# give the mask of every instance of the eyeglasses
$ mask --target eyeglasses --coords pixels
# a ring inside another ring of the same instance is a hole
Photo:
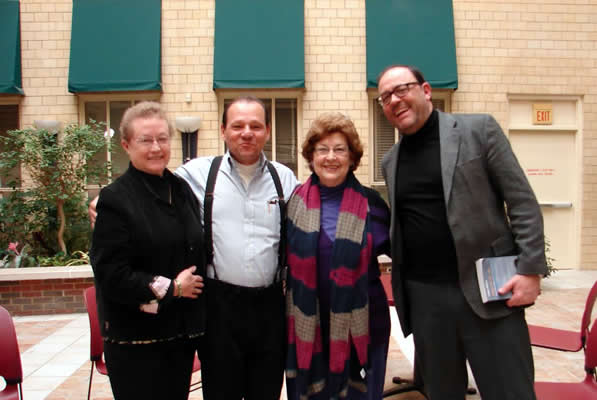
[[[385,105],[389,104],[393,95],[399,98],[402,98],[407,95],[410,90],[416,85],[420,85],[420,82],[407,82],[409,83],[400,84],[394,87],[391,91],[381,94],[377,99],[380,105]]]
[[[330,152],[330,151],[337,157],[346,157],[348,154],[348,148],[344,146],[341,146],[335,147],[331,149],[327,147],[323,146],[319,146],[314,149],[315,154],[319,157],[323,157],[327,156]]]
[[[170,144],[170,137],[168,136],[160,136],[156,138],[148,136],[144,136],[137,139],[136,140],[136,141],[139,145],[147,148],[151,148],[153,146],[154,142],[157,142],[158,146],[161,147],[165,147]]]

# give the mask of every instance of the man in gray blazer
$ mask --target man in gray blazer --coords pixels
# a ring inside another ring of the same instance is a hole
[[[430,85],[415,67],[396,65],[384,69],[378,80],[379,99],[386,117],[399,131],[401,138],[383,158],[382,167],[391,205],[392,285],[397,311],[404,334],[414,333],[417,361],[429,400],[464,399],[467,386],[466,359],[470,364],[483,399],[535,399],[533,387],[534,369],[529,337],[523,307],[532,304],[540,292],[540,278],[547,270],[544,249],[543,219],[537,200],[511,148],[508,140],[495,120],[489,115],[446,114],[432,108]],[[499,290],[503,293],[513,291],[510,300],[485,303],[481,302],[474,262],[479,258],[518,254],[517,274]]]

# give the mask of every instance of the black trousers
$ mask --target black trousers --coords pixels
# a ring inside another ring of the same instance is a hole
[[[239,287],[208,278],[205,291],[207,298],[207,331],[201,350],[203,392],[205,400],[279,400],[281,392],[286,352],[285,315],[285,305],[281,285],[276,285],[263,289],[258,289]]]
[[[194,356],[198,340],[180,339],[177,340],[147,344],[119,344],[104,342],[104,353],[113,394],[116,400],[161,399],[184,400],[188,398]]]
[[[517,309],[508,317],[486,320],[477,316],[468,304],[459,286],[455,284],[433,284],[414,281],[406,281],[406,291],[417,357],[425,389],[429,400],[453,400],[464,399],[467,387],[466,359],[469,362],[481,396],[485,400],[535,400],[534,387],[534,367],[528,330],[523,309]]]

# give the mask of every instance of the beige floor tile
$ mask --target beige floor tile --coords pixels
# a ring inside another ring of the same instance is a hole
[[[25,374],[24,387],[26,400],[48,399],[53,400],[65,400],[86,399],[90,371],[88,321],[85,314],[14,317]],[[542,292],[535,305],[526,310],[527,322],[565,329],[578,329],[585,301],[590,287],[597,278],[597,271],[583,271],[563,270],[556,272],[554,276],[543,281]],[[584,377],[582,352],[569,353],[537,348],[533,348],[537,380],[578,381]],[[412,350],[408,341],[404,341],[397,331],[395,312],[392,308],[393,329],[388,360],[386,378],[386,389],[393,387],[392,377],[396,376],[412,378],[412,366],[409,360]],[[92,399],[113,399],[108,378],[95,372],[93,377]],[[419,400],[424,398],[419,394],[411,392],[389,397],[390,400]],[[191,393],[189,399],[202,400],[201,390]],[[467,396],[467,400],[477,400],[481,397],[477,395]],[[201,373],[195,373],[193,380],[199,379]],[[287,397],[283,394],[281,400]]]

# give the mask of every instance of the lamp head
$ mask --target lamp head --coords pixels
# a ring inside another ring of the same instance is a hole
[[[176,128],[181,132],[185,133],[189,133],[198,131],[200,125],[200,121],[201,121],[200,117],[194,116],[182,116],[180,117],[176,117],[175,122]]]
[[[56,133],[60,131],[61,127],[61,123],[60,121],[52,120],[34,120],[34,126],[38,129],[44,129],[48,131],[48,132],[52,132]]]

